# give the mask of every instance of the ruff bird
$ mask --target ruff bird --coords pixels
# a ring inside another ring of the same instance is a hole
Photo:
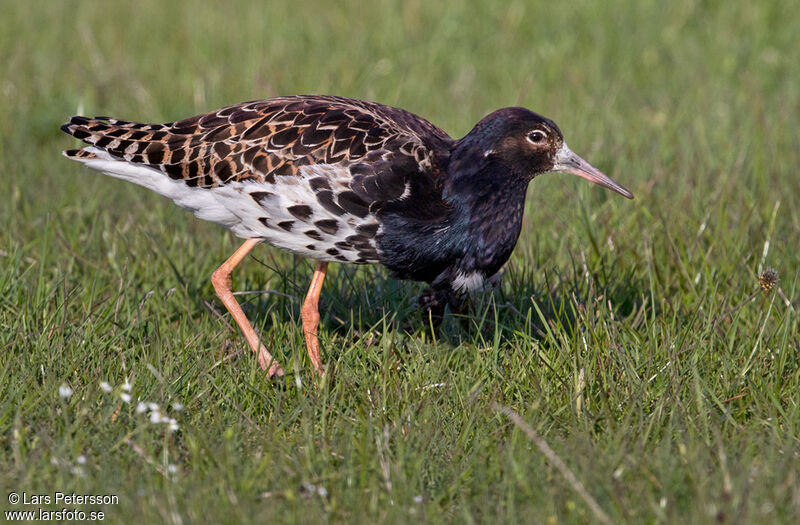
[[[300,313],[308,354],[315,373],[321,374],[318,300],[329,262],[384,265],[396,278],[429,283],[419,302],[434,323],[440,321],[447,306],[457,310],[469,292],[480,289],[508,261],[520,234],[527,186],[535,176],[547,172],[572,173],[632,199],[634,195],[569,150],[558,126],[551,120],[521,107],[500,108],[479,121],[466,136],[456,141],[428,121],[404,110],[375,103],[333,96],[311,95],[281,97],[232,105],[213,112],[166,124],[145,124],[104,117],[73,117],[60,129],[87,144],[84,148],[66,150],[64,155],[102,173],[141,185],[166,197],[202,219],[218,223],[245,241],[210,277],[216,292],[242,331],[261,367],[273,376],[285,373],[261,341],[232,294],[231,272],[256,245],[263,242],[318,261]]]

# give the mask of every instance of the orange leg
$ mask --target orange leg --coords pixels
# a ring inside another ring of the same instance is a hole
[[[240,328],[254,353],[258,355],[258,362],[262,369],[268,370],[268,377],[284,375],[284,371],[260,341],[258,336],[233,295],[231,290],[232,286],[231,272],[261,240],[257,239],[247,239],[238,250],[217,269],[213,272],[211,280],[217,294]]]
[[[328,262],[318,262],[308,291],[301,309],[301,317],[308,353],[312,363],[315,372],[321,376],[322,372],[321,361],[317,333],[320,317],[318,309],[318,302],[323,282],[326,274]]]

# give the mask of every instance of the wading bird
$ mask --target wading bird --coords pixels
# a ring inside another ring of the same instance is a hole
[[[556,123],[522,107],[498,109],[481,120],[466,136],[457,141],[426,120],[407,111],[375,103],[339,97],[311,95],[282,97],[233,105],[214,112],[166,124],[144,124],[103,117],[73,117],[61,129],[89,145],[65,151],[64,155],[102,173],[143,186],[168,198],[200,218],[220,224],[246,240],[211,276],[214,289],[240,328],[261,365],[272,377],[284,371],[261,342],[232,293],[231,272],[256,245],[263,242],[319,261],[300,312],[307,348],[314,371],[322,372],[317,332],[319,324],[318,301],[328,262],[385,265],[396,278],[427,282],[420,303],[435,324],[441,319],[447,306],[456,310],[469,292],[482,288],[509,258],[520,234],[527,186],[536,175],[551,171],[575,174],[630,198],[634,195],[569,150]]]

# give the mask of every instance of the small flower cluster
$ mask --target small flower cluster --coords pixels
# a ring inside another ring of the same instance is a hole
[[[85,455],[81,454],[76,458],[74,463],[67,460],[60,459],[54,456],[50,457],[50,464],[54,466],[63,467],[69,467],[70,472],[74,475],[80,477],[85,477],[85,472],[83,467],[87,464],[87,459]]]
[[[143,414],[148,412],[150,423],[155,424],[167,424],[170,432],[177,431],[179,428],[176,419],[168,416],[162,413],[158,404],[151,402],[147,403],[143,402],[139,402],[136,407],[136,413]]]
[[[147,414],[151,424],[166,424],[168,432],[174,432],[180,429],[176,419],[165,414],[157,403],[151,402],[138,401],[135,410],[136,414]],[[122,402],[127,404],[132,402],[132,386],[126,378],[124,383],[120,387],[119,397]],[[110,383],[103,381],[99,386],[102,391],[106,393],[112,393],[115,389]],[[183,404],[176,402],[171,406],[174,411],[179,412],[183,410]],[[61,388],[66,388],[63,384]]]

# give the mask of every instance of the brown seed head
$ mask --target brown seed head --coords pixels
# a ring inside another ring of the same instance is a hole
[[[766,268],[758,277],[759,285],[764,292],[772,290],[779,280],[779,274],[775,269],[771,268]]]

